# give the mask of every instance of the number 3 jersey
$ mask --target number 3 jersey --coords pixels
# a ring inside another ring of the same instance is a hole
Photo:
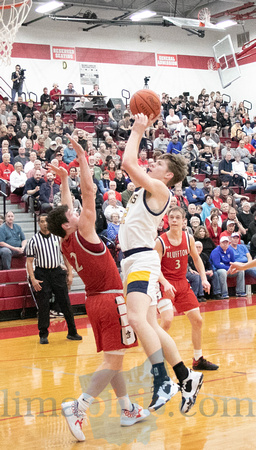
[[[161,264],[161,268],[163,275],[168,281],[173,280],[177,280],[186,279],[187,268],[188,262],[188,256],[190,249],[189,237],[187,233],[183,231],[182,234],[182,239],[180,245],[176,246],[171,244],[168,238],[168,232],[165,233],[158,237],[162,245],[163,249],[163,254]]]

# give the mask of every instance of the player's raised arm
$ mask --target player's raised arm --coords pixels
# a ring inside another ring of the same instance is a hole
[[[52,172],[57,174],[61,179],[62,190],[61,195],[61,203],[64,205],[68,205],[68,207],[72,212],[73,210],[73,205],[72,201],[71,194],[68,183],[68,174],[65,168],[61,167],[57,167],[51,164],[48,164],[48,166],[51,170]]]

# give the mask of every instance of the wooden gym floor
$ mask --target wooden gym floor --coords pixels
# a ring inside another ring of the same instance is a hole
[[[36,319],[0,323],[0,348],[1,370],[0,407],[0,448],[6,450],[40,449],[71,450],[79,449],[134,450],[142,449],[153,450],[178,450],[255,449],[256,385],[256,355],[255,351],[256,307],[256,295],[245,299],[231,299],[227,301],[209,301],[200,307],[204,319],[203,338],[203,353],[209,360],[220,365],[219,371],[204,372],[204,383],[197,400],[196,404],[186,417],[179,412],[180,393],[179,393],[163,408],[143,422],[127,428],[119,427],[119,406],[109,385],[91,408],[88,425],[83,428],[87,441],[78,444],[71,434],[60,411],[60,406],[63,399],[78,397],[101,360],[101,355],[96,354],[92,331],[86,315],[75,319],[79,333],[83,335],[83,341],[73,342],[67,340],[65,321],[58,319],[51,320],[49,345],[39,345]],[[132,401],[138,402],[146,408],[151,400],[151,377],[149,373],[150,367],[146,360],[143,350],[139,347],[128,351],[125,356],[124,367],[129,393]],[[190,366],[193,352],[190,331],[190,325],[185,315],[175,316],[171,331],[185,363]]]

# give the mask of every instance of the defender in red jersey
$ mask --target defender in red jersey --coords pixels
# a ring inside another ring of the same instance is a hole
[[[94,400],[110,382],[121,406],[121,425],[128,426],[142,420],[148,416],[150,412],[137,405],[130,402],[122,372],[122,366],[125,349],[137,345],[137,339],[127,320],[126,306],[122,293],[122,284],[119,273],[114,261],[105,245],[96,234],[95,225],[96,216],[93,183],[90,171],[86,160],[85,153],[81,146],[69,136],[71,142],[76,152],[80,167],[80,174],[81,180],[80,184],[83,197],[83,209],[80,216],[74,214],[71,195],[68,185],[68,174],[64,168],[50,165],[50,168],[60,176],[62,184],[62,205],[51,211],[47,218],[48,228],[52,233],[61,237],[61,247],[64,256],[77,272],[85,284],[87,296],[86,301],[86,310],[92,326],[97,346],[97,351],[103,350],[104,354],[103,362],[97,369],[92,378],[86,393],[82,394],[76,401],[63,403],[62,410],[72,434],[80,441],[84,441],[85,437],[82,431],[82,425],[86,415],[86,411]]]
[[[185,217],[185,211],[179,207],[174,207],[170,209],[168,216],[169,231],[163,234],[157,238],[155,248],[158,252],[161,262],[161,276],[159,280],[161,284],[161,291],[162,297],[158,302],[158,307],[161,317],[161,325],[167,331],[170,327],[173,317],[173,304],[179,313],[184,312],[190,321],[192,328],[192,340],[194,349],[193,370],[217,370],[218,366],[204,359],[202,355],[201,337],[202,319],[199,308],[199,303],[186,278],[188,259],[189,254],[192,256],[194,263],[201,278],[204,289],[210,293],[210,285],[207,280],[203,263],[196,249],[194,238],[182,230],[183,221]]]

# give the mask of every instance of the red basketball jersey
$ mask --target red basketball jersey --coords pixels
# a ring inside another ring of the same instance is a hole
[[[171,244],[168,238],[167,233],[163,233],[159,238],[163,247],[163,254],[161,264],[161,269],[164,276],[168,281],[173,280],[178,280],[186,278],[188,259],[188,255],[190,250],[189,237],[187,233],[183,231],[181,244],[177,246]]]
[[[88,243],[77,231],[72,233],[67,240],[62,240],[61,248],[64,255],[83,281],[85,285],[87,296],[92,296],[102,292],[113,290],[123,290],[122,282],[114,260],[109,251],[103,243],[97,244]]]

